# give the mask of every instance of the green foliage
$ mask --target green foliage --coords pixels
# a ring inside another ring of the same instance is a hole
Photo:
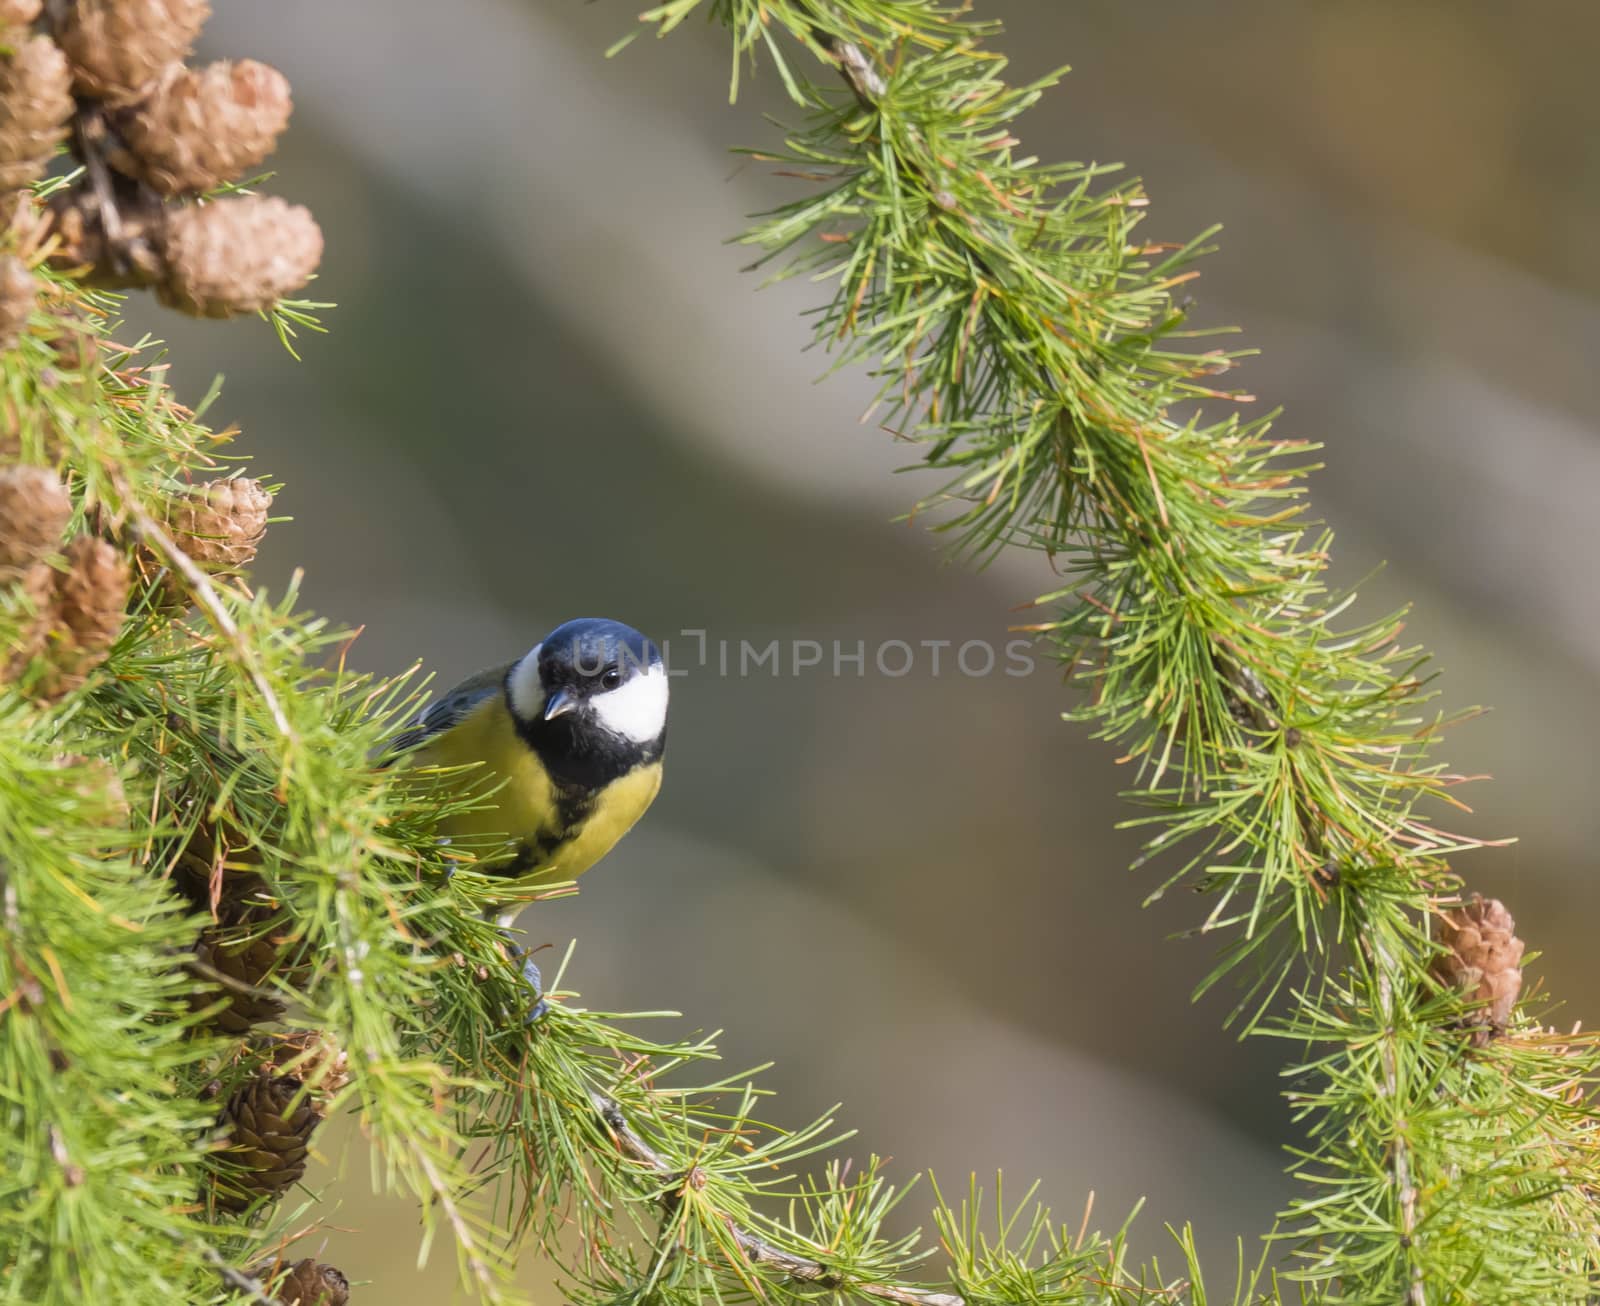
[[[1298,1167],[1312,1189],[1285,1214],[1304,1278],[1340,1301],[1587,1301],[1597,1256],[1593,1084],[1600,1056],[1587,1036],[1555,1040],[1525,1016],[1508,1040],[1479,1051],[1461,1035],[1461,998],[1430,979],[1432,914],[1457,899],[1448,857],[1477,843],[1433,824],[1459,780],[1429,755],[1440,729],[1423,651],[1401,645],[1402,615],[1351,621],[1354,597],[1326,584],[1330,534],[1304,516],[1303,481],[1313,449],[1238,413],[1252,396],[1217,386],[1240,355],[1187,343],[1198,336],[1173,296],[1212,233],[1172,246],[1140,237],[1146,200],[1136,181],[1101,182],[1106,168],[1023,157],[1014,123],[1056,78],[1011,88],[1001,59],[981,46],[994,29],[929,2],[724,0],[707,8],[733,35],[736,67],[765,52],[805,118],[768,157],[805,186],[804,196],[763,217],[745,238],[781,276],[803,275],[831,290],[815,316],[816,341],[841,365],[865,365],[881,383],[876,408],[886,429],[922,445],[924,465],[952,474],[944,492],[920,506],[974,558],[1008,545],[1040,551],[1064,579],[1033,622],[1088,691],[1076,712],[1135,765],[1149,855],[1173,850],[1176,864],[1156,893],[1181,882],[1212,895],[1200,929],[1227,941],[1212,982],[1238,979],[1242,1028],[1306,1043],[1299,1105],[1313,1141]],[[797,72],[783,37],[837,71],[821,82]],[[1275,1017],[1272,999],[1306,966],[1317,979]],[[668,31],[700,5],[678,0],[643,16]]]
[[[409,920],[427,903],[454,899],[412,795],[373,768],[368,757],[394,721],[415,705],[403,681],[384,685],[347,672],[342,658],[351,636],[298,613],[293,591],[280,599],[233,584],[206,585],[209,619],[163,615],[159,569],[91,685],[51,709],[4,696],[0,861],[8,903],[0,991],[13,996],[1,1025],[8,1105],[2,1292],[22,1302],[197,1300],[216,1283],[217,1246],[236,1247],[245,1231],[208,1206],[206,1172],[217,1168],[218,1098],[260,1058],[259,1046],[217,1040],[196,1029],[190,1004],[215,1010],[220,994],[183,965],[204,917],[170,888],[178,859],[201,822],[226,828],[289,918],[306,973],[290,991],[295,1024],[330,1031],[349,1051],[352,1082],[341,1096],[362,1112],[389,1182],[407,1186],[454,1226],[464,1265],[491,1291],[506,1277],[495,1237],[462,1215],[459,1195],[471,1182],[460,1139],[436,1104],[484,1085],[453,1076],[414,1049],[428,1043],[435,973],[446,963]],[[57,280],[40,336],[69,322],[102,341],[104,363],[67,377],[36,335],[3,359],[21,458],[61,469],[78,504],[76,525],[94,524],[132,549],[192,475],[218,469],[225,436],[207,430],[169,396],[160,369],[138,366],[139,351],[110,346],[105,301]],[[112,825],[85,827],[75,771],[51,769],[50,760],[79,753],[111,767],[128,793],[129,809]],[[0,642],[14,648],[29,613],[11,604]]]
[[[423,689],[348,671],[349,636],[238,580],[208,580],[166,547],[166,504],[194,479],[228,467],[226,440],[171,398],[154,342],[112,345],[114,302],[41,272],[46,294],[21,345],[0,357],[1,458],[58,469],[74,497],[73,530],[101,533],[142,564],[127,626],[90,683],[52,706],[0,689],[0,1300],[31,1303],[265,1300],[243,1273],[286,1250],[304,1213],[217,1206],[220,1104],[269,1060],[271,1042],[214,1030],[227,988],[191,963],[196,937],[218,903],[245,882],[284,935],[284,965],[267,980],[293,1028],[326,1031],[348,1052],[349,1085],[307,1084],[359,1114],[377,1150],[373,1177],[422,1201],[425,1243],[444,1231],[481,1299],[511,1302],[514,1256],[527,1245],[557,1260],[575,1303],[860,1300],[918,1306],[1212,1303],[1188,1232],[1177,1232],[1177,1274],[1133,1263],[1126,1237],[1057,1223],[1035,1200],[935,1199],[933,1242],[903,1230],[908,1194],[873,1161],[843,1164],[831,1116],[794,1131],[773,1125],[755,1077],[721,1072],[712,1038],[648,1037],[641,1017],[589,1012],[563,991],[534,1026],[517,960],[483,910],[506,905],[506,889],[431,835],[453,788],[373,763]],[[805,119],[771,157],[808,189],[747,234],[762,263],[831,288],[815,319],[819,343],[880,377],[882,420],[951,479],[926,510],[976,560],[1009,546],[1042,551],[1065,579],[1031,623],[1088,689],[1078,714],[1132,763],[1151,854],[1173,851],[1169,878],[1211,894],[1201,928],[1226,944],[1212,981],[1239,980],[1241,1028],[1290,1044],[1289,1096],[1306,1130],[1293,1164],[1306,1183],[1277,1237],[1296,1256],[1292,1284],[1239,1259],[1233,1303],[1587,1301],[1595,1268],[1594,1043],[1543,1031],[1528,1014],[1481,1047],[1463,1030],[1464,998],[1431,980],[1431,914],[1457,892],[1447,858],[1471,843],[1431,824],[1456,779],[1429,756],[1438,728],[1420,651],[1401,647],[1399,617],[1349,621],[1352,596],[1327,589],[1328,534],[1303,518],[1302,482],[1313,451],[1237,413],[1247,396],[1214,388],[1239,355],[1194,349],[1175,291],[1210,237],[1171,247],[1139,238],[1143,193],[1096,165],[1044,165],[1019,154],[1013,123],[1055,79],[1011,88],[981,26],[926,0],[674,0],[643,17],[664,33],[702,9],[732,35],[735,87],[758,58],[775,69]],[[67,367],[51,342],[64,330],[98,339],[100,362]],[[12,648],[32,617],[13,587],[0,602],[0,644]],[[286,344],[321,305],[287,304],[272,321]],[[206,893],[184,880],[203,844]],[[194,610],[174,615],[164,599],[175,585]]]
[[[185,918],[172,899],[130,865],[127,850],[95,788],[104,778],[57,762],[52,734],[11,702],[0,722],[0,775],[4,775],[5,820],[0,822],[5,1015],[0,1020],[0,1088],[7,1126],[0,1134],[0,1239],[6,1271],[0,1279],[0,1301],[46,1301],[45,1283],[74,1281],[79,1300],[114,1300],[131,1288],[151,1302],[176,1293],[185,1282],[188,1256],[172,1236],[197,1233],[197,1221],[179,1212],[192,1197],[192,1174],[204,1155],[209,1113],[196,1098],[174,1100],[174,1083],[193,1083],[217,1047],[197,1032],[170,956],[186,942]],[[114,1228],[118,1246],[106,1245]]]

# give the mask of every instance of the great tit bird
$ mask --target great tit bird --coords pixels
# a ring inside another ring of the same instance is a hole
[[[480,871],[516,877],[520,886],[572,880],[604,857],[650,806],[661,786],[668,702],[667,672],[657,647],[637,630],[609,619],[579,618],[557,627],[520,659],[476,674],[437,699],[394,744],[396,752],[409,752],[413,765],[451,767],[479,764],[461,773],[461,782],[486,802],[440,821],[439,834],[477,850]],[[541,988],[538,969],[524,958],[523,970],[536,992]],[[503,836],[503,849],[484,840]],[[541,997],[530,1019],[546,1007]]]
[[[415,727],[396,740],[396,749],[410,752],[414,765],[453,767],[480,763],[462,775],[462,783],[486,795],[486,805],[441,821],[440,835],[478,845],[483,870],[537,884],[571,880],[601,859],[645,812],[661,787],[669,682],[658,648],[638,631],[615,621],[580,617],[556,628],[519,660],[472,675],[426,709]],[[480,846],[484,836],[505,835],[505,852]]]

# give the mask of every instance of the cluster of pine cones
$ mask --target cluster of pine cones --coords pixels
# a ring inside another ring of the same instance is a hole
[[[249,194],[199,198],[251,172],[269,155],[290,114],[289,86],[277,71],[250,60],[191,69],[183,62],[208,12],[204,0],[29,0],[0,0],[0,235],[31,258],[0,254],[0,352],[39,326],[42,285],[29,266],[41,256],[98,286],[151,287],[166,304],[196,315],[222,317],[263,309],[305,284],[321,259],[322,235],[306,210]],[[227,578],[250,565],[267,526],[272,496],[257,480],[236,476],[180,489],[152,514],[160,531],[131,532],[75,505],[72,484],[51,469],[14,463],[18,448],[0,443],[0,607],[14,636],[0,649],[0,684],[48,705],[84,685],[110,654],[132,612],[171,616],[187,611],[200,576]],[[209,1091],[217,1105],[218,1164],[203,1196],[218,1217],[249,1215],[275,1203],[303,1176],[313,1132],[346,1080],[344,1054],[318,1033],[262,1030],[285,1015],[280,986],[293,981],[298,961],[281,906],[249,866],[260,858],[220,823],[199,820],[178,855],[174,881],[210,918],[187,965],[206,990],[194,999],[218,1029],[237,1038],[235,1055]],[[310,1259],[258,1266],[252,1272],[282,1306],[347,1306],[350,1285],[334,1267]],[[116,772],[80,758],[61,759],[85,775],[85,792],[116,823],[130,816]],[[41,204],[32,189],[65,141],[83,167],[82,177]],[[60,359],[73,341],[51,341]]]
[[[28,615],[21,637],[7,652],[0,674],[6,680],[23,680],[34,697],[52,701],[78,687],[106,655],[121,628],[130,587],[129,563],[110,543],[84,533],[62,546],[61,538],[73,510],[67,490],[51,472],[30,466],[0,470],[0,583],[10,588],[9,600],[21,603]],[[67,569],[60,572],[45,559],[59,552],[66,557]]]
[[[279,1199],[304,1176],[311,1137],[323,1118],[328,1100],[348,1082],[345,1054],[319,1034],[298,1032],[264,1036],[247,1045],[245,1059],[257,1057],[253,1071],[227,1095],[218,1118],[219,1130],[226,1138],[226,1150],[220,1154],[225,1168],[214,1181],[209,1197],[217,1213],[240,1214],[262,1209]],[[350,1294],[347,1278],[334,1266],[308,1258],[286,1265],[257,1266],[255,1277],[270,1288],[280,1306],[347,1306]]]
[[[308,210],[275,197],[231,193],[198,204],[196,198],[240,179],[259,167],[272,151],[292,109],[288,82],[276,69],[250,59],[191,67],[184,62],[210,10],[203,0],[0,0],[0,220],[29,229],[31,244],[53,239],[52,266],[79,271],[88,284],[106,288],[152,287],[163,303],[193,316],[226,317],[265,309],[306,285],[322,259],[323,235]],[[46,170],[63,140],[85,169],[78,182],[54,194],[41,214],[27,189]],[[4,342],[7,291],[20,285],[14,268],[0,266],[0,345]]]
[[[222,820],[198,820],[174,866],[173,884],[213,918],[198,939],[189,970],[211,990],[192,999],[217,1028],[240,1039],[231,1091],[215,1090],[222,1103],[217,1122],[226,1146],[208,1195],[217,1212],[240,1215],[268,1208],[304,1177],[312,1135],[325,1117],[328,1101],[348,1083],[347,1056],[332,1039],[313,1031],[267,1032],[259,1029],[284,1017],[283,985],[294,986],[306,969],[300,945],[259,871],[260,850]],[[347,1306],[350,1286],[335,1267],[306,1258],[274,1273],[266,1266],[257,1273],[284,1306]]]
[[[148,584],[143,600],[170,613],[187,607],[188,591],[147,543],[136,548],[132,560],[108,540],[84,532],[62,542],[73,508],[67,488],[53,472],[38,467],[13,466],[0,469],[0,604],[13,605],[24,614],[22,635],[0,656],[0,682],[17,682],[29,696],[50,703],[78,688],[104,659],[121,631],[134,587],[136,567]],[[255,480],[233,477],[199,485],[167,503],[166,535],[202,571],[221,578],[249,564],[265,531],[271,497]],[[53,564],[58,556],[66,560],[65,570]]]
[[[347,1083],[345,1055],[316,1033],[260,1034],[256,1027],[275,1022],[285,1014],[279,985],[293,982],[304,969],[286,919],[259,873],[260,851],[222,821],[199,819],[174,865],[173,884],[213,919],[199,936],[189,970],[209,989],[192,999],[221,1031],[242,1038],[240,1063],[246,1074],[225,1099],[219,1121],[229,1140],[226,1172],[217,1180],[211,1197],[224,1211],[241,1212],[275,1200],[303,1177],[311,1135],[321,1120],[323,1103]]]
[[[317,1033],[264,1033],[257,1027],[280,1020],[285,1009],[277,994],[303,970],[280,905],[256,870],[261,854],[222,822],[199,819],[176,860],[173,883],[213,919],[197,939],[190,970],[209,990],[194,999],[219,1029],[240,1039],[235,1083],[221,1100],[217,1123],[226,1148],[209,1196],[218,1211],[239,1215],[271,1204],[303,1177],[312,1133],[323,1118],[325,1103],[347,1083],[344,1054]],[[38,701],[53,702],[81,685],[105,658],[121,631],[130,600],[169,610],[187,605],[187,591],[144,543],[132,555],[89,530],[64,538],[73,516],[72,498],[57,474],[36,466],[0,468],[0,604],[21,606],[20,637],[0,656],[0,682],[9,681]],[[265,531],[271,497],[255,480],[235,478],[211,481],[174,497],[166,506],[164,531],[199,570],[220,578],[248,566]],[[274,1290],[281,1302],[317,1306],[345,1306],[349,1287],[334,1268],[306,1260],[286,1268]],[[92,795],[114,820],[129,815],[116,774],[105,767],[104,784]],[[137,571],[147,571],[142,587],[135,584]],[[62,762],[86,770],[82,758]]]

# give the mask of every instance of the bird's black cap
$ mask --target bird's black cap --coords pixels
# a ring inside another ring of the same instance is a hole
[[[557,627],[540,642],[539,669],[545,684],[558,684],[573,678],[584,679],[598,675],[609,667],[616,667],[626,675],[645,671],[662,664],[661,654],[654,643],[634,628],[613,620],[598,618],[576,618]]]

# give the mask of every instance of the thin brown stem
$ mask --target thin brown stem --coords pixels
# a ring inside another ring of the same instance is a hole
[[[777,1247],[727,1219],[727,1229],[751,1266],[773,1269],[791,1279],[836,1292],[846,1292],[902,1306],[966,1306],[965,1299],[957,1294],[902,1285],[859,1281],[823,1263]],[[662,1177],[679,1177],[681,1172],[666,1162],[632,1126],[617,1101],[597,1090],[589,1089],[589,1100],[624,1155]],[[671,1192],[662,1197],[663,1206],[670,1206],[677,1200]]]
[[[863,108],[874,109],[887,91],[887,85],[867,52],[859,45],[817,30],[816,38],[826,53],[831,57]]]

